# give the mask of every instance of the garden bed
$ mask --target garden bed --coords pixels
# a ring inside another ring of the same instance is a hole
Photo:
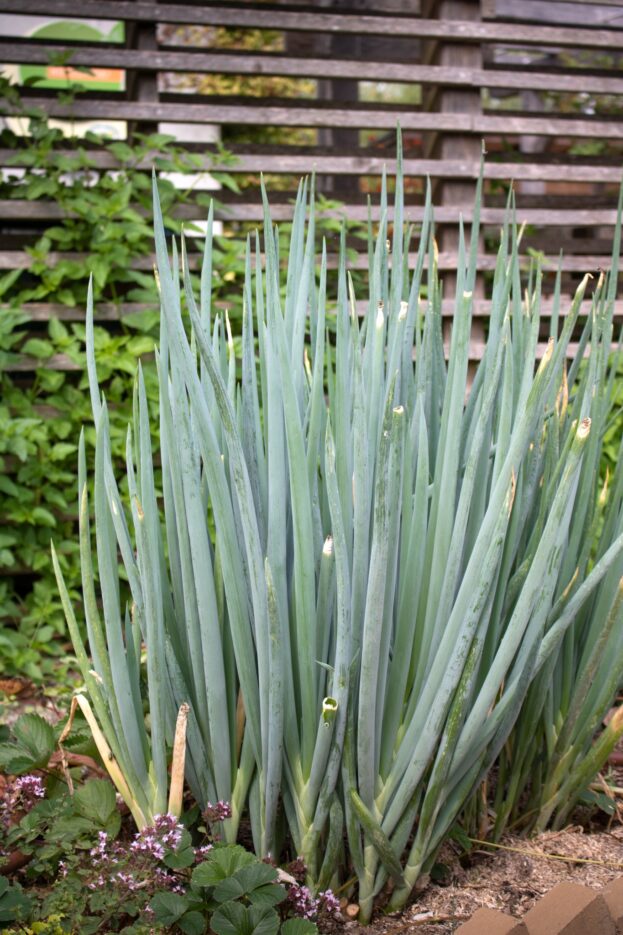
[[[549,831],[531,838],[507,834],[499,845],[475,844],[468,855],[457,842],[450,841],[443,846],[434,868],[433,879],[426,877],[421,880],[412,903],[402,912],[386,915],[378,911],[367,927],[348,917],[357,907],[343,899],[341,919],[321,929],[329,935],[396,935],[403,932],[416,932],[420,935],[448,935],[455,932],[481,908],[496,909],[520,920],[544,896],[561,883],[581,884],[598,892],[623,875],[623,825],[618,801],[613,801],[615,816],[608,819],[604,812],[592,812],[578,807],[573,817],[575,823],[560,831]],[[0,680],[2,723],[12,724],[24,713],[37,713],[53,724],[61,725],[67,718],[65,699],[58,701],[54,687],[43,690],[26,679]],[[620,741],[610,758],[608,776],[611,790],[623,788],[623,741]],[[84,777],[104,774],[86,769]],[[4,780],[0,772],[0,792]]]
[[[339,928],[349,935],[397,935],[402,932],[416,931],[419,935],[451,935],[481,907],[497,909],[519,919],[559,883],[578,883],[599,890],[623,874],[623,827],[618,823],[609,830],[586,830],[578,824],[559,832],[547,832],[528,840],[514,836],[506,836],[503,841],[504,849],[480,848],[472,852],[467,862],[447,844],[439,857],[439,864],[447,869],[444,883],[430,881],[420,891],[408,909],[397,915],[375,917],[371,926],[364,927],[351,920]]]
[[[498,910],[519,920],[560,883],[580,884],[599,892],[614,880],[623,877],[623,826],[617,802],[613,803],[614,815],[609,820],[603,812],[590,813],[585,809],[577,809],[573,816],[575,823],[560,831],[551,831],[529,838],[506,834],[499,845],[474,842],[469,854],[455,841],[448,841],[440,852],[431,877],[424,877],[416,888],[415,897],[406,910],[388,916],[377,910],[369,927],[355,921],[357,906],[343,898],[341,917],[331,921],[324,917],[321,931],[333,935],[395,935],[402,932],[417,932],[423,935],[448,935],[455,932],[481,908]],[[21,714],[37,712],[49,722],[62,724],[65,718],[53,699],[25,682],[15,693],[2,712],[5,723],[13,723]],[[618,764],[623,752],[620,743],[611,758],[610,783],[618,790],[623,784],[623,768]],[[102,771],[89,768],[83,756],[82,779],[103,775]],[[124,821],[126,838],[131,832],[128,815]],[[37,883],[27,889],[33,895],[40,893]],[[9,874],[13,880],[21,880],[23,873]],[[3,785],[3,778],[0,772],[0,792]],[[40,896],[45,896],[45,885]]]

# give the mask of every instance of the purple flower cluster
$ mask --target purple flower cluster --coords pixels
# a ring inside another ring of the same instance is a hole
[[[332,915],[340,911],[340,904],[339,900],[335,895],[331,889],[318,893],[318,899],[320,904],[319,911],[323,911]]]
[[[145,828],[136,835],[129,849],[135,854],[148,855],[159,861],[164,858],[167,849],[175,851],[181,840],[183,829],[175,817],[169,814],[163,814],[154,816],[154,824]]]
[[[292,912],[302,918],[311,920],[316,918],[319,913],[325,912],[332,915],[339,910],[339,901],[331,890],[322,891],[315,897],[307,886],[294,883],[288,887],[287,901]]]
[[[195,861],[200,862],[206,859],[208,854],[213,848],[212,844],[208,843],[197,847],[194,849]]]
[[[232,816],[232,812],[230,804],[220,799],[218,802],[214,804],[208,803],[206,808],[202,814],[204,819],[210,824],[226,820]]]
[[[122,899],[141,892],[147,901],[156,890],[163,889],[182,894],[186,891],[175,873],[159,864],[166,854],[177,849],[181,842],[184,829],[173,815],[165,814],[155,816],[154,823],[135,834],[129,845],[110,840],[106,832],[99,832],[97,844],[88,852],[91,859],[90,869],[85,869],[86,887],[92,891],[115,885]]]
[[[40,798],[45,797],[45,786],[41,777],[33,774],[28,774],[14,779],[9,783],[0,802],[0,813],[4,823],[8,825],[17,813],[22,813],[30,811]]]
[[[93,863],[105,862],[109,862],[109,846],[108,835],[106,832],[100,831],[98,834],[98,844],[90,850],[90,855],[93,859]]]
[[[291,884],[288,889],[287,901],[295,915],[307,919],[313,919],[317,915],[318,909],[318,902],[307,886],[298,884]]]
[[[36,800],[45,797],[45,789],[43,781],[41,777],[33,774],[28,774],[15,779],[13,785],[15,792],[19,795],[21,804],[31,806],[35,804]]]

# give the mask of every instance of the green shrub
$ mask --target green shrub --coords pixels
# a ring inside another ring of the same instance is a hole
[[[90,414],[84,368],[84,324],[51,317],[47,325],[31,320],[31,303],[51,303],[65,310],[84,308],[89,276],[92,272],[95,298],[115,306],[127,302],[145,303],[147,309],[95,329],[101,380],[110,404],[113,456],[123,457],[125,428],[132,411],[132,380],[138,357],[152,351],[158,327],[157,292],[151,272],[134,268],[136,261],[153,251],[151,227],[145,215],[150,211],[151,189],[148,167],[154,164],[160,172],[197,173],[198,159],[161,134],[137,136],[130,142],[102,140],[90,135],[85,139],[69,139],[49,124],[46,113],[26,107],[14,85],[0,78],[0,96],[9,99],[12,111],[22,114],[27,135],[2,134],[3,144],[14,150],[9,170],[0,182],[0,198],[52,202],[62,213],[56,222],[48,224],[27,251],[32,255],[29,270],[13,270],[0,278],[0,397],[0,515],[3,527],[0,538],[0,670],[8,674],[26,675],[39,681],[47,678],[68,650],[66,628],[49,557],[49,539],[53,533],[69,589],[76,595],[80,580],[79,556],[75,541],[77,510],[74,480],[78,432]],[[170,181],[160,179],[167,227],[174,232],[182,228],[170,209],[195,196],[191,189],[179,192]],[[226,241],[223,248],[233,280],[244,273],[242,252]],[[157,405],[157,384],[153,364],[145,363],[146,385],[151,405]],[[33,380],[9,368],[23,355],[32,359]],[[221,296],[232,287],[232,281],[215,280],[214,294]],[[117,171],[98,169],[97,152]],[[89,464],[95,439],[93,431],[87,433]],[[68,254],[56,263],[49,260],[53,250]],[[223,184],[232,184],[229,175],[216,173]],[[69,362],[55,369],[60,354]]]
[[[2,144],[14,150],[14,168],[0,182],[0,198],[54,203],[62,215],[46,226],[28,250],[32,259],[29,270],[14,270],[0,278],[0,396],[0,515],[4,526],[0,537],[0,669],[7,673],[63,682],[69,643],[49,557],[49,539],[53,535],[69,591],[76,598],[81,577],[76,537],[77,505],[74,481],[77,434],[90,419],[84,349],[85,323],[51,317],[47,324],[31,318],[32,303],[50,303],[79,318],[86,302],[89,271],[93,276],[94,300],[122,310],[124,303],[143,303],[146,309],[94,327],[100,381],[108,401],[113,458],[123,460],[126,427],[132,411],[132,381],[138,357],[152,351],[159,321],[157,289],[151,269],[136,264],[152,252],[150,165],[159,172],[161,202],[168,231],[180,232],[181,224],[174,216],[175,207],[195,201],[200,216],[208,195],[188,189],[180,192],[161,175],[168,171],[195,176],[206,160],[187,152],[169,136],[136,134],[131,141],[106,141],[90,135],[85,139],[68,139],[50,125],[46,113],[25,106],[16,87],[0,77],[0,97],[9,98],[12,111],[21,113],[29,132],[22,137],[3,131]],[[245,269],[244,238],[227,232],[214,240],[211,297],[227,307],[234,340],[239,343]],[[153,362],[143,361],[148,403],[156,412],[158,389]],[[340,222],[323,215],[317,233],[339,238]],[[23,356],[31,357],[34,380],[7,368]],[[86,428],[86,456],[91,469],[95,430]],[[226,187],[237,187],[231,174],[211,172]],[[232,158],[222,149],[213,157],[226,164]],[[280,238],[286,245],[289,225],[283,225]],[[98,155],[116,171],[99,168]],[[49,256],[54,251],[62,255],[55,263]],[[337,207],[324,201],[323,209]]]

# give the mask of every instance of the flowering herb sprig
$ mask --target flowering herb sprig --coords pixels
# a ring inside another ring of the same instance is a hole
[[[286,866],[282,881],[286,887],[287,895],[284,905],[286,912],[298,917],[310,920],[317,920],[329,916],[335,916],[340,910],[339,901],[330,888],[314,895],[305,882],[307,875],[307,867],[303,857],[299,856]]]
[[[16,814],[29,812],[36,803],[45,796],[45,787],[43,779],[39,776],[34,774],[28,774],[11,779],[0,799],[0,820],[6,825],[12,823]]]
[[[2,795],[1,839],[7,840],[20,829],[8,816],[18,814],[30,830],[31,876],[49,879],[51,885],[42,901],[33,907],[32,921],[59,917],[70,929],[88,933],[99,931],[134,933],[165,931],[199,931],[208,921],[216,933],[233,912],[243,927],[264,913],[267,935],[289,932],[288,921],[294,918],[306,919],[306,932],[317,932],[315,923],[335,914],[340,906],[330,890],[315,895],[305,883],[307,869],[301,857],[290,863],[285,872],[269,867],[242,847],[220,843],[221,823],[232,815],[228,802],[208,803],[203,813],[203,838],[193,842],[190,832],[171,814],[156,814],[151,825],[121,838],[118,810],[113,788],[106,780],[90,780],[70,795],[66,789],[47,797],[43,780],[35,774],[12,779]],[[75,830],[74,837],[55,838],[58,827]],[[23,837],[9,840],[12,846],[22,846]],[[89,818],[84,810],[90,802],[93,811]],[[95,818],[99,813],[102,824],[98,827]],[[47,854],[42,866],[39,854]]]

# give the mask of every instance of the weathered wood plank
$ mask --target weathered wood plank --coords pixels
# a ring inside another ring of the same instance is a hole
[[[618,217],[615,208],[524,208],[519,197],[517,208],[518,222],[545,227],[614,226]],[[27,221],[36,220],[52,221],[68,215],[57,203],[42,201],[25,201],[16,200],[0,201],[0,216],[6,219]],[[232,221],[262,221],[262,207],[259,200],[219,204],[215,209],[215,215],[220,219]],[[318,217],[337,218],[347,216],[349,220],[364,222],[368,216],[368,207],[361,203],[327,210],[318,209]],[[435,219],[440,223],[449,224],[458,223],[461,216],[465,222],[471,222],[473,208],[447,205],[435,208]],[[179,219],[199,220],[207,213],[205,208],[190,204],[182,204],[173,208],[172,214]],[[503,207],[482,207],[480,214],[482,223],[489,225],[499,225],[504,223],[506,213]],[[291,203],[272,199],[271,214],[274,221],[291,221],[293,209]],[[418,223],[424,219],[424,207],[408,204],[405,209],[407,222]],[[380,207],[372,206],[372,220],[380,220]],[[148,217],[150,212],[142,209],[136,210]],[[290,201],[296,196],[292,193]]]
[[[31,322],[46,322],[53,318],[64,321],[85,321],[85,309],[79,306],[73,307],[51,303],[26,303],[19,308],[20,312],[27,316]],[[121,321],[126,317],[145,310],[158,311],[156,304],[138,303],[123,303],[118,305],[110,303],[96,303],[94,310],[94,319],[99,322]],[[491,300],[475,298],[474,303],[474,317],[479,318],[487,318],[491,313]],[[444,317],[453,317],[455,306],[453,299],[443,299],[441,306],[441,312]],[[563,318],[571,306],[572,299],[570,295],[562,294],[560,306],[560,314]],[[544,320],[551,316],[553,305],[551,300],[544,298],[541,305],[541,313]],[[615,319],[623,319],[623,300],[615,302],[614,315]],[[369,305],[362,301],[356,301],[356,312],[361,316],[365,315]],[[213,304],[215,308],[222,309],[226,307],[226,303],[217,301]],[[425,311],[427,303],[423,300],[420,304],[422,311]],[[4,309],[12,306],[0,305],[0,315]],[[331,298],[328,303],[331,307]]]
[[[608,254],[584,254],[579,256],[564,256],[560,262],[563,272],[590,273],[598,268],[609,269],[611,258]],[[24,251],[0,250],[0,270],[28,269],[32,261],[30,255]],[[88,255],[76,253],[59,253],[51,252],[46,258],[46,262],[52,266],[64,258],[81,261],[88,270]],[[457,265],[457,254],[452,252],[440,252],[438,260],[438,268],[443,271],[455,270]],[[144,271],[152,271],[156,256],[148,255],[134,259],[129,268]],[[496,263],[496,256],[492,255],[481,255],[476,263],[480,271],[494,271]],[[361,251],[348,263],[349,267],[355,269],[368,269],[368,255]],[[552,271],[558,268],[559,259],[557,255],[545,255],[544,256],[544,269]],[[189,267],[194,270],[199,268],[201,255],[197,252],[190,252],[189,257]],[[329,268],[335,268],[337,264],[337,255],[328,255],[327,263]],[[530,255],[521,255],[520,263],[525,269],[532,261]],[[410,255],[409,259],[412,265],[415,261],[415,255]]]
[[[480,342],[471,341],[469,347],[469,357],[470,361],[480,361],[484,355],[485,347],[484,343]],[[571,342],[567,345],[566,352],[566,357],[569,361],[573,359],[578,355],[579,346],[578,342]],[[547,342],[538,342],[536,349],[536,360],[541,360],[544,355],[547,348]],[[618,350],[618,345],[613,342],[610,347],[611,353],[616,353]],[[444,344],[444,353],[447,361],[449,355],[449,345]],[[587,348],[584,353],[584,357],[588,357],[591,350]]]
[[[5,372],[32,372],[37,369],[42,369],[69,372],[84,369],[66,354],[55,354],[43,360],[23,355],[16,355],[15,359],[8,361],[4,366]]]
[[[18,357],[5,366],[5,371],[11,373],[33,373],[37,369],[43,369],[67,372],[75,372],[83,368],[65,355],[57,354],[43,361],[30,357]],[[485,345],[482,340],[471,340],[469,346],[469,360],[478,361],[482,359],[485,349]],[[579,346],[577,342],[569,342],[566,352],[567,359],[573,359],[577,354]],[[543,356],[547,347],[547,342],[538,342],[536,352],[536,360],[540,360]],[[449,356],[449,343],[444,341],[444,353],[447,360]],[[611,345],[611,352],[615,353],[618,349],[618,345],[614,341]],[[143,359],[151,359],[152,355],[144,355]],[[584,356],[588,356],[588,348]]]
[[[483,22],[479,23],[457,21],[449,23],[400,15],[380,16],[325,12],[321,9],[292,9],[262,4],[229,5],[203,3],[199,5],[143,2],[127,0],[82,0],[79,9],[81,17],[120,20],[289,30],[301,32],[348,32],[353,34],[405,37],[458,39],[462,41],[485,42],[489,41],[539,45],[609,48],[614,49],[620,47],[620,32],[617,28],[601,29],[532,25],[526,26],[514,23]],[[49,0],[0,0],[0,13],[50,15]],[[76,17],[76,4],[71,0],[54,0],[55,16]]]
[[[71,66],[108,67],[136,70],[248,75],[273,75],[331,79],[375,80],[457,87],[519,89],[562,91],[576,93],[623,94],[623,79],[600,75],[564,73],[542,73],[526,69],[509,71],[501,68],[480,69],[455,66],[409,64],[378,61],[336,60],[323,58],[291,57],[276,54],[241,52],[207,52],[189,47],[186,51],[142,50],[108,47],[101,44],[84,47],[62,44],[36,43],[33,39],[13,42],[0,42],[0,62],[46,65],[54,54],[68,53]]]
[[[253,104],[206,103],[202,104],[155,102],[143,103],[120,100],[107,100],[80,98],[70,104],[44,97],[29,99],[29,106],[39,107],[52,117],[83,119],[102,118],[146,122],[167,121],[193,123],[260,125],[291,127],[344,127],[394,130],[399,120],[403,130],[426,131],[442,131],[448,133],[515,136],[524,134],[553,137],[592,138],[615,140],[623,139],[623,120],[576,119],[551,115],[544,117],[515,116],[510,114],[498,116],[487,115],[421,113],[407,108],[391,107],[380,109],[357,106],[341,108],[310,106],[269,106]],[[0,104],[0,113],[12,114],[11,106],[4,99]]]
[[[65,321],[85,321],[85,309],[79,306],[74,307],[53,303],[39,303],[31,302],[20,305],[17,310],[28,317],[31,322],[46,322],[53,318]],[[130,315],[147,310],[156,310],[156,305],[147,303],[126,303],[122,304],[104,303],[97,303],[94,308],[94,318],[99,321],[119,321]],[[10,308],[16,310],[14,306],[6,305],[0,305],[0,314],[5,310]]]
[[[208,155],[200,156],[199,169],[203,171],[225,171],[233,173],[252,173],[305,175],[314,170],[316,174],[380,176],[384,165],[390,174],[395,172],[395,159],[362,153],[361,155],[320,154],[312,147],[307,154],[292,154],[286,151],[259,153],[237,152],[233,146],[234,163],[223,162]],[[489,158],[484,167],[484,178],[489,179],[523,181],[547,181],[620,183],[623,172],[619,163],[610,165],[587,165],[564,161],[547,163],[492,162]],[[467,178],[478,179],[479,162],[459,159],[416,159],[404,158],[403,163],[405,174],[412,177]],[[93,166],[100,169],[116,169],[121,164],[110,152],[94,150],[88,153]],[[6,166],[11,158],[11,166],[20,166],[19,151],[0,149],[0,166]],[[137,163],[133,168],[151,172],[156,154]],[[71,150],[59,150],[58,155],[71,156]]]

